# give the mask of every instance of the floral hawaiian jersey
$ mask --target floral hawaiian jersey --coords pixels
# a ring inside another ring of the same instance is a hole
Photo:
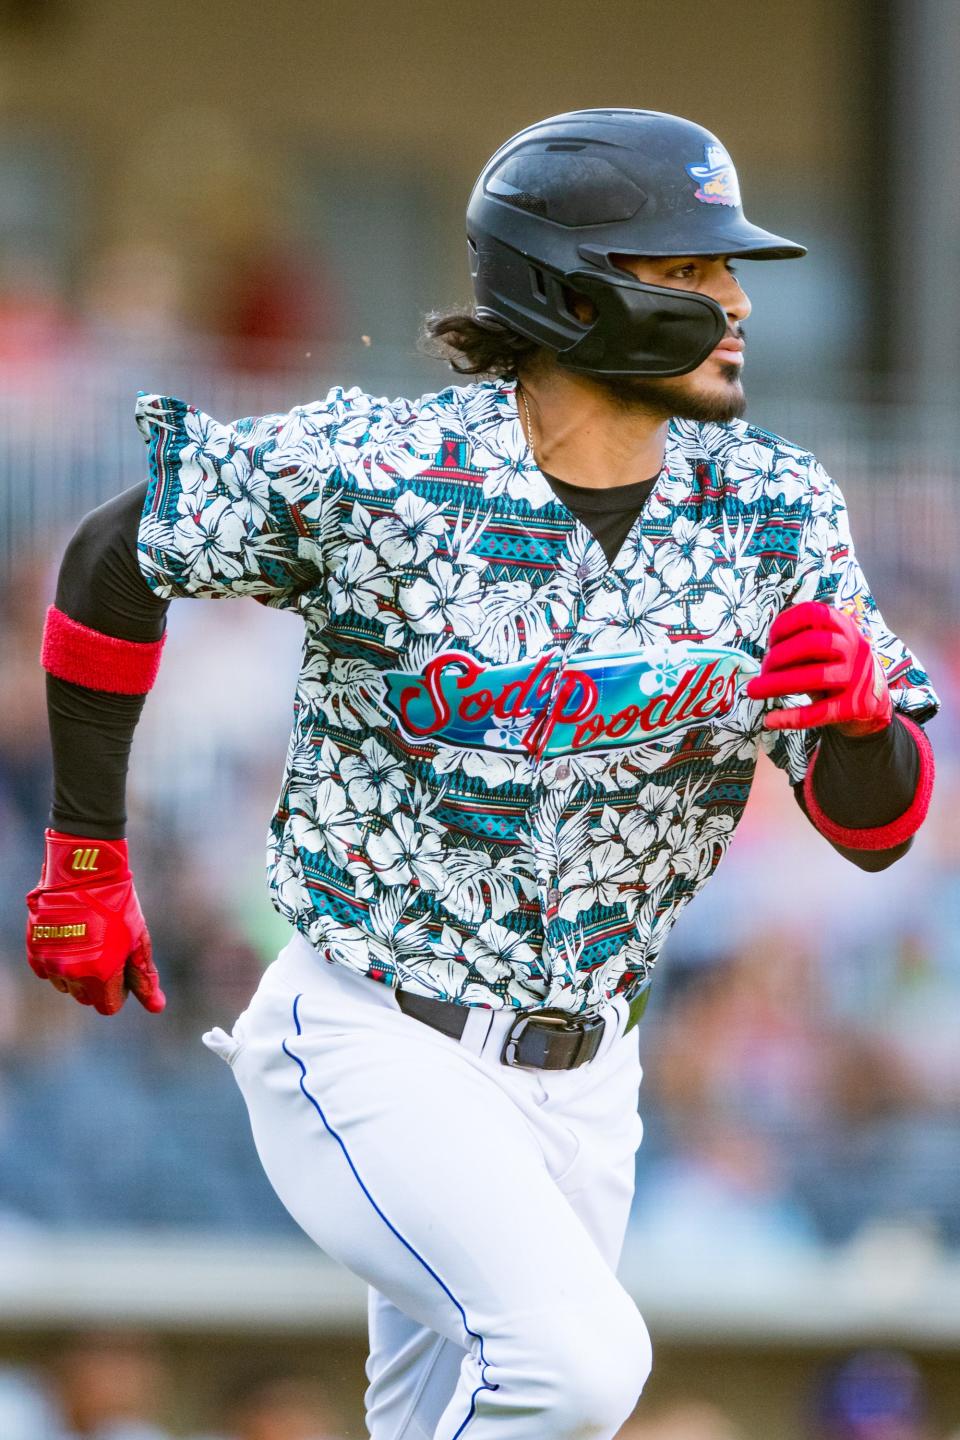
[[[812,455],[748,423],[671,422],[661,475],[613,564],[538,471],[518,419],[514,382],[484,382],[407,402],[339,389],[287,413],[222,424],[176,398],[142,396],[136,414],[150,452],[150,484],[140,532],[140,567],[158,596],[251,596],[302,615],[305,640],[284,781],[269,835],[268,877],[275,906],[328,959],[405,990],[458,1003],[581,1011],[642,993],[671,924],[718,866],[744,809],[761,743],[794,783],[803,779],[818,733],[762,730],[763,704],[745,696],[745,681],[759,669],[771,622],[785,605],[818,598],[851,614],[875,646],[898,709],[923,722],[939,703],[918,661],[885,625],[854,555],[843,497]]]

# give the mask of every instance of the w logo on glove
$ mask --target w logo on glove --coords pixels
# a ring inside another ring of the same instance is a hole
[[[78,848],[74,850],[70,868],[74,873],[92,873],[96,871],[97,861],[100,852],[98,847],[92,848]]]

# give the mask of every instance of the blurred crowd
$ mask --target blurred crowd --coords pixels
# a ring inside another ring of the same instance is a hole
[[[0,1365],[0,1432],[5,1440],[174,1440],[174,1436],[198,1440],[359,1440],[364,1431],[359,1417],[344,1418],[317,1382],[302,1373],[269,1372],[239,1377],[215,1387],[218,1393],[206,1405],[186,1406],[174,1394],[174,1375],[159,1343],[149,1335],[105,1333],[63,1342],[49,1362],[38,1367]],[[917,1363],[903,1351],[867,1350],[811,1363],[796,1390],[778,1404],[783,1434],[803,1436],[805,1440],[960,1440],[960,1430],[935,1420],[927,1381]],[[643,1400],[616,1440],[761,1440],[760,1422],[736,1421],[724,1406],[694,1393],[682,1398]],[[210,1428],[191,1429],[191,1409],[205,1410]],[[173,1410],[180,1418],[170,1429],[163,1417]],[[764,1399],[762,1360],[757,1371],[759,1394]]]
[[[173,1440],[173,1434],[159,1418],[171,1405],[172,1373],[156,1343],[144,1336],[104,1335],[66,1342],[49,1364],[42,1368],[0,1366],[0,1432],[5,1440]],[[306,1376],[275,1374],[237,1378],[214,1404],[217,1428],[191,1434],[191,1440],[349,1440],[321,1387]]]

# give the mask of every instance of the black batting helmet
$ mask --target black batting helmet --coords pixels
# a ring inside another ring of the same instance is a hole
[[[805,255],[804,247],[752,225],[743,215],[736,172],[724,147],[708,130],[680,117],[647,110],[591,109],[565,113],[534,124],[507,141],[486,165],[472,192],[467,211],[468,247],[478,318],[498,322],[554,352],[565,367],[585,374],[670,377],[691,372],[709,355],[728,328],[723,310],[707,295],[642,283],[614,264],[611,256],[725,255],[753,259],[788,259]],[[571,292],[588,297],[595,309],[595,319],[581,323],[568,305]]]

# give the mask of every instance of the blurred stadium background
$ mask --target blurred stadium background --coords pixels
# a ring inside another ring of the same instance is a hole
[[[499,142],[532,119],[577,106],[623,104],[677,111],[719,132],[736,159],[751,217],[810,246],[802,264],[740,267],[754,305],[747,372],[752,418],[814,448],[847,492],[858,548],[886,616],[922,656],[945,702],[932,728],[940,775],[932,818],[908,857],[889,872],[867,876],[845,863],[807,826],[781,776],[763,766],[733,853],[670,939],[643,1029],[645,1138],[624,1273],[653,1330],[658,1364],[629,1440],[939,1440],[960,1434],[960,778],[958,774],[960,399],[960,3],[956,0],[671,0],[545,0],[466,7],[429,0],[134,5],[124,0],[0,0],[0,1168],[0,1438],[10,1440],[229,1436],[231,1440],[360,1440],[364,1295],[300,1238],[261,1177],[231,1074],[198,1044],[202,1028],[231,1023],[284,937],[262,884],[263,837],[280,776],[300,639],[294,621],[251,604],[173,606],[168,653],[134,748],[131,846],[171,1005],[160,1022],[131,1006],[108,1023],[35,982],[22,959],[23,892],[37,879],[49,781],[38,637],[63,543],[82,512],[144,474],[131,408],[137,389],[181,395],[222,419],[292,406],[339,382],[392,394],[442,388],[449,375],[415,349],[423,312],[468,297],[461,215],[474,174]],[[829,1367],[867,1350],[838,1381]]]

